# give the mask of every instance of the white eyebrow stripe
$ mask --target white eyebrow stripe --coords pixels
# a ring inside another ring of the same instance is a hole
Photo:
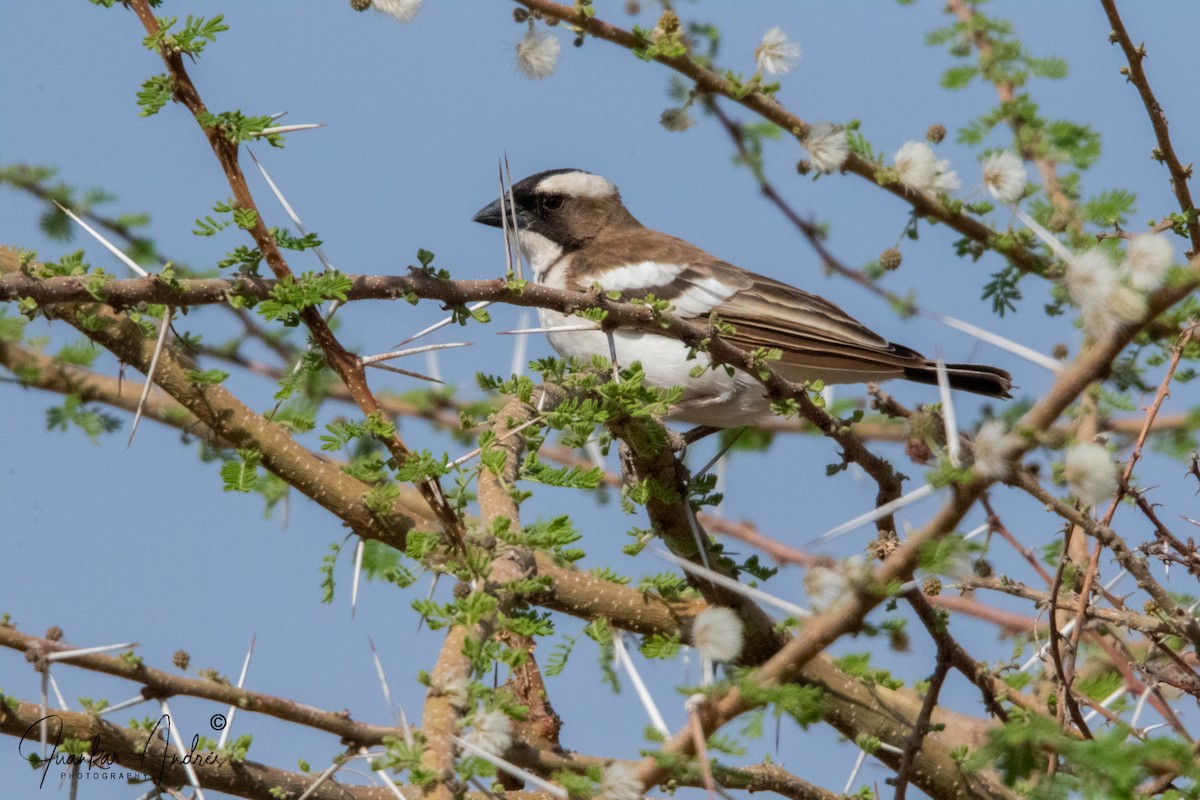
[[[596,281],[604,291],[638,290],[647,293],[657,287],[667,286],[686,268],[680,265],[646,261],[619,267],[607,272]]]
[[[543,194],[560,194],[572,197],[603,198],[617,196],[616,186],[601,176],[581,171],[574,171],[550,176],[537,183],[536,192]]]
[[[736,290],[709,276],[692,282],[684,292],[672,300],[676,313],[685,317],[697,317],[706,315],[713,309],[735,294]]]

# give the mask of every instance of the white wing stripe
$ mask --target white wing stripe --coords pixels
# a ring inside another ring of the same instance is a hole
[[[674,299],[673,303],[677,314],[686,317],[694,317],[705,316],[713,309],[735,294],[736,290],[724,284],[712,277],[705,277],[690,284],[684,292]]]
[[[674,280],[686,268],[680,265],[644,261],[635,264],[623,266],[609,271],[602,276],[597,282],[604,291],[640,290],[651,291],[656,287],[665,286]]]

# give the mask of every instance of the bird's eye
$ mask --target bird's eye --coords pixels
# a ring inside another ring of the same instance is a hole
[[[561,208],[564,202],[564,198],[560,195],[551,195],[544,198],[543,203],[544,208],[549,211],[556,211]]]

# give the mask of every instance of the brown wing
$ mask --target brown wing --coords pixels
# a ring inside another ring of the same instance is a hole
[[[902,374],[906,369],[924,365],[927,359],[911,349],[888,341],[825,299],[774,280],[723,263],[719,272],[723,275],[733,271],[744,275],[748,284],[722,304],[718,311],[720,318],[735,327],[736,333],[726,337],[731,343],[750,350],[761,347],[776,348],[782,351],[781,364],[803,368]]]

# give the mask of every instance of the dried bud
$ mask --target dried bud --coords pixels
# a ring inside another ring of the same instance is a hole
[[[905,455],[914,463],[923,465],[930,463],[933,459],[933,453],[925,439],[913,436],[909,436],[905,441]]]
[[[900,267],[902,262],[902,256],[899,250],[895,248],[889,248],[882,252],[879,259],[879,263],[882,269],[889,271],[893,271]]]
[[[641,11],[641,4],[636,0],[627,0],[624,7],[625,13],[632,16],[639,14]]]
[[[45,632],[45,638],[51,641],[60,641],[64,634],[62,629],[58,626],[52,626]]]
[[[458,599],[463,599],[469,596],[472,592],[470,584],[464,581],[459,581],[454,585],[453,592],[454,597]]]
[[[524,23],[529,19],[529,11],[524,8],[518,7],[513,9],[513,20],[519,24]]]
[[[675,12],[668,10],[663,13],[651,35],[652,41],[659,36],[669,36],[678,32],[680,28],[680,18]]]
[[[1053,346],[1051,353],[1054,358],[1060,360],[1066,360],[1069,356],[1069,347],[1064,343],[1058,343]]]
[[[350,5],[353,10],[361,12],[370,8],[372,4],[371,0],[350,0]]]
[[[175,666],[181,670],[186,671],[190,664],[190,655],[186,651],[181,649],[175,652],[172,657],[172,661]]]
[[[940,579],[935,576],[926,577],[922,587],[924,594],[931,597],[939,595],[942,589],[942,584]]]
[[[887,631],[889,641],[889,645],[893,651],[902,653],[909,652],[911,642],[910,638],[905,630],[901,628],[889,628]]]
[[[582,47],[586,38],[582,35],[578,35],[573,41],[573,46],[577,48]]]
[[[812,163],[807,160],[803,159],[798,161],[796,167],[798,174],[803,175],[809,174],[813,169]]]
[[[878,537],[870,542],[866,548],[868,553],[877,560],[884,560],[894,552],[898,546],[898,539],[896,535],[893,531],[882,531]]]
[[[1068,229],[1071,223],[1071,214],[1062,210],[1056,210],[1051,216],[1047,223],[1047,227],[1051,232],[1060,233]]]
[[[926,138],[930,143],[939,144],[943,141],[946,135],[946,128],[940,124],[934,124],[926,131]]]

